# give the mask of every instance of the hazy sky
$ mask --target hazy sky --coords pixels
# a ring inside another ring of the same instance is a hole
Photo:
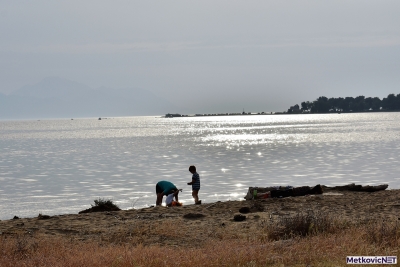
[[[385,97],[390,93],[400,94],[400,1],[371,0],[299,1],[282,0],[268,1],[203,0],[199,1],[106,1],[100,0],[36,1],[0,0],[0,92],[8,94],[24,85],[36,83],[48,76],[56,76],[79,82],[94,87],[134,87],[147,89],[181,107],[182,111],[197,113],[210,112],[259,111],[285,110],[291,105],[322,96],[333,97],[359,95]]]

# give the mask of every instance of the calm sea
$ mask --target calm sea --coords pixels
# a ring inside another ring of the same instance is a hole
[[[294,115],[272,115],[180,118],[128,117],[123,118],[25,121],[0,121],[0,219],[10,219],[15,215],[21,217],[33,217],[40,213],[49,215],[75,213],[90,207],[94,200],[100,198],[111,199],[123,209],[147,207],[155,204],[155,184],[161,180],[170,180],[183,190],[179,199],[185,204],[192,204],[191,187],[186,184],[192,179],[187,167],[195,164],[201,177],[201,189],[199,195],[203,202],[208,202],[243,199],[249,186],[290,185],[294,186],[322,184],[332,186],[350,183],[369,184],[389,183],[389,188],[400,188],[400,166],[398,159],[400,152],[400,113],[363,113],[359,114]]]

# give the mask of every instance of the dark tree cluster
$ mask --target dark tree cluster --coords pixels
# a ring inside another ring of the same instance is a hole
[[[370,97],[358,96],[354,98],[350,97],[329,98],[322,96],[312,102],[308,101],[302,102],[300,107],[298,104],[292,106],[288,109],[287,113],[295,114],[304,113],[320,113],[357,112],[380,111],[400,111],[400,94],[395,95],[390,93],[386,98],[381,99],[377,97]]]

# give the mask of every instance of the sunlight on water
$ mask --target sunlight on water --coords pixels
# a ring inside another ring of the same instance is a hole
[[[1,219],[9,219],[15,216],[36,216],[40,213],[52,215],[77,212],[90,207],[96,198],[111,198],[123,209],[144,207],[155,204],[155,184],[161,180],[170,180],[183,190],[179,199],[185,204],[192,204],[191,187],[186,184],[192,180],[188,168],[192,164],[197,166],[201,179],[200,197],[204,203],[218,201],[242,199],[250,186],[291,185],[295,186],[320,184],[331,185],[341,185],[353,182],[364,184],[388,183],[391,188],[400,188],[400,168],[397,160],[400,150],[400,113],[373,113],[367,114],[285,115],[206,117],[190,117],[169,119],[149,117],[110,118],[101,120],[88,119],[31,121],[0,121],[0,199]]]

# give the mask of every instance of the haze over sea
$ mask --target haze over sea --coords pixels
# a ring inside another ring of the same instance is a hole
[[[321,184],[331,186],[352,183],[375,185],[385,183],[389,184],[389,189],[400,188],[400,165],[397,158],[400,153],[400,113],[360,113],[356,114],[280,115],[227,116],[174,118],[138,117],[109,118],[100,120],[96,118],[29,121],[0,121],[0,219],[10,219],[14,216],[33,217],[40,213],[50,215],[76,213],[91,206],[94,199],[102,198],[111,199],[123,209],[147,207],[155,204],[155,184],[161,180],[169,180],[184,190],[179,196],[183,204],[192,204],[191,187],[186,184],[192,179],[187,167],[195,164],[201,177],[200,199],[205,203],[210,202],[242,199],[250,186],[290,185],[296,186]]]

